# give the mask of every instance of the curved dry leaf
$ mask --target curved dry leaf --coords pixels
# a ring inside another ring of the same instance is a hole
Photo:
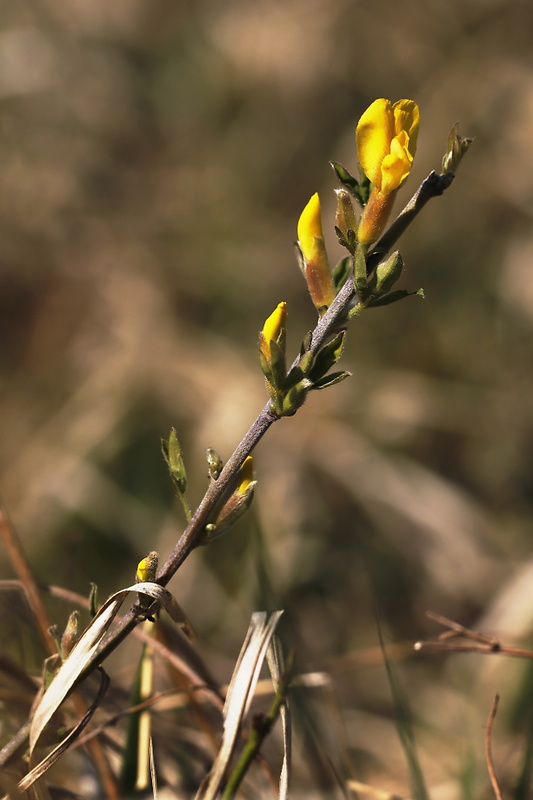
[[[115,593],[104,603],[83,633],[45,692],[33,716],[30,731],[30,753],[32,752],[38,739],[44,728],[76,683],[81,674],[96,654],[103,638],[118,612],[126,594],[132,592],[144,594],[159,602],[176,622],[185,630],[191,632],[192,628],[184,613],[168,590],[158,584],[151,582],[140,582],[124,588]]]
[[[46,725],[73,687],[86,666],[96,653],[101,641],[119,610],[123,598],[117,597],[118,593],[105,603],[86,629],[57,673],[44,694],[32,718],[29,738],[31,754],[40,735]]]
[[[135,584],[133,588],[136,592],[150,597],[154,600],[157,600],[173,620],[179,625],[186,636],[190,639],[196,638],[193,627],[184,611],[169,591],[165,588],[154,582],[146,581]]]
[[[110,683],[110,679],[103,669],[99,668],[101,676],[101,683],[96,698],[82,718],[78,723],[60,743],[19,782],[18,786],[18,790],[25,791],[37,780],[45,774],[70,746],[75,739],[79,736],[89,722],[95,711],[98,707]]]

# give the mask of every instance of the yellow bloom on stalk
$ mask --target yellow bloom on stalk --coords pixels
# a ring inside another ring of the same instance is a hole
[[[369,244],[378,238],[388,219],[396,191],[405,181],[410,173],[416,149],[419,126],[419,107],[413,100],[402,99],[393,104],[388,100],[382,98],[373,102],[360,118],[356,131],[356,143],[360,165],[367,178],[371,181],[373,188],[368,202],[360,222],[358,237],[361,244]]]
[[[321,315],[331,304],[335,296],[334,285],[329,266],[323,235],[322,227],[320,199],[317,192],[310,199],[301,214],[297,226],[297,236],[303,262],[302,267],[309,291],[314,304]]]
[[[323,239],[320,198],[317,192],[310,199],[301,214],[297,226],[297,233],[299,245],[302,252],[303,258],[307,262],[313,261],[320,252],[320,243]]]
[[[264,324],[262,332],[263,337],[268,346],[271,341],[277,341],[281,333],[286,328],[287,306],[286,302],[281,302],[267,319]]]

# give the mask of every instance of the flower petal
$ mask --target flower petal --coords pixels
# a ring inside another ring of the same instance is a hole
[[[287,310],[287,306],[286,302],[281,302],[267,319],[264,324],[262,332],[264,338],[267,343],[277,340],[281,332],[286,327]]]
[[[394,122],[395,134],[398,136],[400,132],[405,131],[409,140],[408,149],[412,159],[415,155],[419,128],[420,121],[419,106],[412,100],[403,99],[396,102],[392,107],[394,118]]]
[[[322,239],[323,235],[322,228],[320,199],[318,193],[315,193],[310,199],[300,216],[297,227],[297,235],[299,244],[305,261],[312,261],[315,251],[315,239]]]
[[[381,163],[390,150],[390,143],[395,133],[392,106],[389,100],[382,98],[374,101],[362,115],[356,128],[356,143],[360,165],[364,173],[374,186],[381,190]]]
[[[404,130],[398,137],[393,138],[391,145],[391,151],[383,160],[381,168],[382,174],[382,193],[387,194],[397,190],[401,186],[408,176],[410,172],[413,158],[408,148],[409,142],[407,135]]]

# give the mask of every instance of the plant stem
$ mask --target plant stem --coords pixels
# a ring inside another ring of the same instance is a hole
[[[273,423],[280,418],[271,411],[270,403],[266,404],[226,464],[217,480],[211,482],[192,519],[158,573],[157,582],[165,586],[198,543],[211,513],[222,498],[237,471]],[[389,251],[425,205],[431,198],[441,195],[453,180],[453,173],[439,174],[431,172],[423,182],[405,207],[367,256],[368,273],[373,271],[385,253]],[[353,279],[348,279],[325,314],[318,321],[312,335],[311,350],[316,353],[329,337],[345,324],[347,311],[356,296]],[[109,635],[96,655],[93,663],[89,665],[83,674],[85,676],[105,660],[142,619],[134,606]],[[297,357],[292,365],[299,363]]]

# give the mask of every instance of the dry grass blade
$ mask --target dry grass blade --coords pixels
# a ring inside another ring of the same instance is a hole
[[[242,648],[237,661],[228,690],[224,711],[224,728],[221,744],[210,773],[200,788],[196,796],[196,800],[213,800],[216,796],[233,752],[242,721],[248,710],[265,656],[276,627],[283,611],[276,611],[268,620],[265,612],[254,613]]]
[[[499,700],[499,696],[497,693],[493,700],[489,716],[485,728],[485,750],[487,766],[492,787],[496,800],[503,800],[503,796],[500,789],[496,775],[492,754],[492,730],[494,721],[497,711]]]
[[[153,740],[154,739],[150,738],[149,745],[149,757],[150,773],[152,789],[152,794],[153,800],[157,800],[158,792],[157,779],[157,775],[155,765],[154,751],[153,744]]]
[[[357,793],[362,798],[364,797],[370,800],[403,800],[400,796],[391,793],[387,791],[380,790],[368,785],[355,780],[349,780],[347,783],[348,789]]]
[[[49,655],[57,653],[54,640],[49,631],[50,621],[37,584],[35,577],[17,534],[4,509],[0,504],[0,536],[12,564],[20,579],[20,584],[25,595],[29,606],[33,613],[43,643]]]
[[[109,685],[110,680],[104,670],[100,669],[101,681],[98,693],[95,699],[83,717],[75,727],[54,749],[19,782],[18,787],[19,791],[25,791],[29,788],[51,768],[81,733],[88,723],[95,711],[98,707]]]
[[[282,728],[283,752],[283,759],[280,773],[279,788],[279,800],[286,800],[290,783],[291,765],[291,724],[289,704],[285,701],[281,704],[279,712]],[[280,690],[285,670],[285,665],[281,646],[278,637],[273,637],[267,651],[267,661],[276,693]]]

